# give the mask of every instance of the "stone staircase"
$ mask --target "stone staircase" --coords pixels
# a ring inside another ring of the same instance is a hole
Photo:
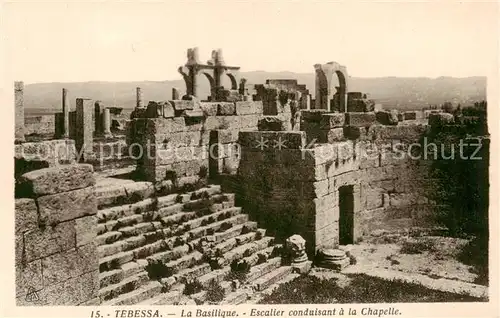
[[[116,184],[107,177],[106,182],[100,182],[96,187],[99,207],[96,243],[98,247],[100,271],[100,288],[99,295],[102,305],[128,305],[141,304],[154,305],[192,303],[221,303],[212,301],[210,287],[217,286],[218,293],[224,292],[223,304],[237,304],[259,299],[260,295],[274,288],[277,283],[295,278],[292,267],[282,265],[282,245],[274,243],[274,238],[266,235],[266,230],[258,228],[256,222],[250,221],[248,215],[242,213],[242,209],[234,205],[234,194],[222,193],[219,185],[210,185],[192,192],[155,197],[151,183],[116,179]],[[247,268],[243,280],[236,267],[242,264]]]

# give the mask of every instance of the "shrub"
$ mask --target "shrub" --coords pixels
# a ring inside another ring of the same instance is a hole
[[[192,295],[200,292],[203,290],[203,286],[199,281],[195,279],[195,280],[189,282],[185,284],[185,287],[183,293],[186,295]]]
[[[218,302],[222,301],[225,295],[225,291],[217,280],[212,280],[209,285],[207,289],[206,298],[207,301],[212,302]]]

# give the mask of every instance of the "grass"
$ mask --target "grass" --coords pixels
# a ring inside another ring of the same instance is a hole
[[[484,299],[478,299],[473,297],[432,290],[419,285],[403,282],[399,280],[388,281],[361,274],[349,275],[350,283],[345,287],[339,287],[335,279],[321,279],[314,276],[304,275],[290,282],[281,285],[271,294],[261,300],[259,304],[304,304],[351,303],[402,303],[425,302],[467,302],[488,301]]]
[[[457,257],[458,260],[467,265],[473,266],[471,272],[478,275],[474,283],[487,286],[489,285],[488,272],[488,238],[481,236],[473,239],[466,245],[463,248],[460,252]]]

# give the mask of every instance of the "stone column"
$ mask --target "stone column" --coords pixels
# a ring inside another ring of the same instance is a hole
[[[108,108],[104,108],[102,116],[103,122],[102,120],[103,129],[103,133],[105,137],[111,137],[112,135],[110,128],[111,128],[111,120],[110,109]]]
[[[173,89],[172,87],[172,100],[179,100],[180,98],[179,90],[178,89],[174,87]]]
[[[99,304],[99,261],[98,252],[94,241],[97,234],[97,201],[93,187],[95,183],[92,166],[88,164],[73,164],[37,170],[26,173],[20,177],[19,184],[24,189],[22,198],[15,198],[15,246],[16,302],[18,306],[40,306],[63,305],[70,306]]]
[[[136,108],[144,108],[144,105],[142,91],[140,87],[137,87],[136,90]]]
[[[62,99],[63,119],[63,138],[68,139],[69,137],[69,114],[70,110],[69,99],[67,92],[67,89],[63,88],[62,91]]]
[[[21,80],[15,83],[15,137],[15,142],[21,142],[25,141],[24,132],[24,84]]]
[[[81,158],[85,159],[85,157],[92,153],[93,149],[93,136],[92,132],[93,128],[92,117],[92,99],[78,98],[76,100],[76,114],[75,145],[78,152],[83,155]]]
[[[103,106],[101,102],[102,101],[96,101],[94,105],[94,131],[97,136],[102,134],[103,130],[102,125],[102,112]]]

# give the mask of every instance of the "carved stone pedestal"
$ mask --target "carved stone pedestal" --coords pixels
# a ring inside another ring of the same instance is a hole
[[[338,249],[326,249],[320,251],[318,256],[320,261],[319,264],[321,267],[328,268],[340,271],[346,267],[350,264],[350,260],[347,256],[346,252],[342,250]]]

